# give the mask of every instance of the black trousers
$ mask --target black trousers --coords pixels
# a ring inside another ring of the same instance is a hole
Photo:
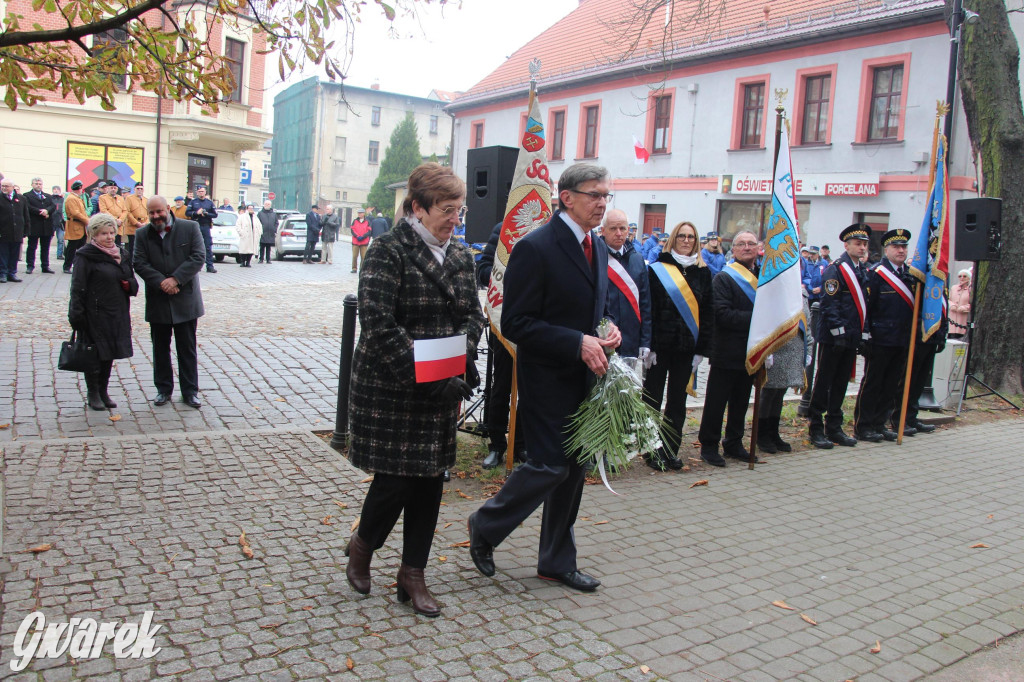
[[[812,398],[813,392],[818,343],[816,339],[814,344],[809,347],[808,351],[812,358],[811,364],[805,367],[805,379],[806,387],[802,395],[801,400],[803,404],[809,405]],[[817,333],[820,316],[820,303],[816,301],[810,305],[811,316],[809,322],[809,329]]]
[[[491,450],[505,451],[507,446],[513,367],[513,359],[507,349],[492,333],[488,341],[492,359],[492,379],[487,408],[488,431]],[[517,413],[517,418],[514,441],[516,452],[522,452],[526,450],[522,427],[522,415]]]
[[[309,261],[313,260],[315,253],[315,248],[318,240],[312,240],[314,241],[307,240],[305,246],[304,254],[302,259]]]
[[[132,260],[134,254],[135,234],[127,235],[126,239],[119,235],[118,234],[115,240],[117,244],[125,244],[125,249],[128,255],[129,260]]]
[[[404,510],[404,523],[402,562],[410,567],[422,569],[426,567],[435,530],[443,491],[443,478],[439,476],[430,478],[402,476],[378,473],[374,477],[363,503],[358,530],[359,536],[375,550],[381,548]]]
[[[52,235],[47,236],[28,236],[26,251],[25,255],[27,268],[33,268],[35,264],[35,260],[37,245],[39,249],[39,259],[42,268],[49,268],[49,254],[52,237]]]
[[[213,267],[214,261],[214,257],[212,249],[213,242],[212,241],[212,235],[211,226],[200,224],[201,233],[204,241],[206,252],[206,265],[208,268]]]
[[[758,412],[759,419],[776,419],[780,418],[782,409],[784,405],[784,399],[788,388],[774,388],[762,387],[760,395],[760,400]]]
[[[917,421],[919,410],[919,401],[924,389],[927,375],[926,371],[937,351],[937,345],[929,343],[918,343],[915,350],[915,354],[911,372],[910,387],[907,406],[907,424]],[[896,390],[896,400],[889,418],[892,428],[897,429],[899,425],[900,411],[905,378],[905,373],[900,373],[899,381]]]
[[[66,273],[72,269],[75,254],[79,248],[85,245],[86,241],[85,236],[80,239],[72,240],[68,240],[65,252],[65,257],[63,269]]]
[[[578,512],[584,484],[584,471],[576,462],[568,462],[564,465],[550,466],[529,459],[526,463],[515,469],[497,495],[488,500],[476,513],[475,522],[478,533],[491,545],[497,546],[542,504],[544,504],[538,554],[538,571],[546,573],[563,573],[577,570],[577,554],[573,529]]]
[[[170,351],[171,337],[173,333],[178,361],[178,377],[183,395],[193,395],[198,393],[198,367],[196,333],[197,319],[175,324],[150,323],[153,349],[153,369],[154,383],[158,392],[168,395],[173,394],[174,382]]]
[[[657,355],[657,364],[651,366],[647,372],[644,384],[644,402],[660,411],[667,381],[668,390],[664,408],[667,441],[662,450],[675,458],[678,454],[685,423],[687,392],[686,387],[692,372],[693,354],[665,352]]]
[[[822,418],[825,414],[824,429],[830,432],[841,429],[843,422],[842,406],[851,374],[855,365],[857,355],[856,348],[849,348],[832,345],[819,344],[818,364],[813,393],[808,415],[810,430],[822,430]]]
[[[261,243],[260,245],[259,260],[269,262],[271,259],[271,250],[273,246],[272,244],[267,244]]]
[[[742,440],[745,428],[745,419],[753,383],[753,376],[748,374],[745,369],[726,369],[712,365],[707,382],[707,389],[699,434],[701,449],[717,451],[720,440],[726,450],[742,446]],[[728,406],[728,415],[725,427],[725,438],[722,440],[722,423],[724,415]]]
[[[906,368],[908,349],[870,344],[869,356],[865,362],[865,369],[855,407],[854,422],[858,432],[880,431],[896,405],[896,392],[901,384]]]

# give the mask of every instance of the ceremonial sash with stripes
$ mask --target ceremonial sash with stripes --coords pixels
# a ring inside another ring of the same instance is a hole
[[[699,309],[697,300],[689,285],[678,268],[668,268],[664,263],[656,262],[649,266],[658,278],[667,294],[679,313],[690,332],[696,345],[699,332]],[[696,397],[695,382],[692,372],[685,391],[690,395]]]
[[[622,294],[630,304],[638,320],[642,319],[639,306],[639,291],[637,285],[623,265],[609,252],[608,263],[608,274],[609,280]]]
[[[749,299],[753,303],[755,299],[758,282],[757,277],[752,274],[749,270],[733,260],[723,270],[737,283],[742,291]]]
[[[859,280],[850,264],[846,262],[840,262],[838,270],[844,279],[851,294],[860,319],[860,328],[863,333],[865,323],[866,305],[864,295]]]
[[[894,273],[883,265],[879,265],[875,270],[900,296],[910,308],[914,308],[914,296],[907,285]]]

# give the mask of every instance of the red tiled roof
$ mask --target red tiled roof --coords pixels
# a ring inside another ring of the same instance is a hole
[[[644,27],[631,18],[637,5],[655,5],[654,0],[583,0],[577,8],[512,54],[501,66],[460,96],[460,100],[478,100],[490,93],[498,96],[514,91],[520,94],[530,80],[528,64],[534,57],[541,61],[540,83],[564,80],[614,67],[624,61],[637,67],[646,60],[656,63],[664,56],[663,42],[677,58],[686,58],[687,54],[706,53],[712,45],[720,50],[739,49],[752,39],[778,39],[782,35],[806,34],[844,23],[866,23],[877,17],[905,15],[925,11],[932,13],[943,6],[942,0],[700,0],[675,0],[671,29],[665,25],[665,7],[655,10]],[[710,8],[696,16],[692,15],[692,5]]]

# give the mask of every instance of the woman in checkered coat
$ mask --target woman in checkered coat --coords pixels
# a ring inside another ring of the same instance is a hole
[[[358,289],[360,338],[355,352],[350,397],[351,435],[349,457],[354,465],[375,475],[362,508],[359,527],[348,544],[347,579],[363,595],[370,591],[370,562],[374,551],[382,546],[404,510],[403,562],[397,577],[398,599],[403,602],[411,598],[415,612],[436,617],[441,611],[424,584],[424,572],[436,524],[443,487],[443,472],[455,463],[456,427],[460,401],[468,397],[479,380],[475,367],[476,347],[485,323],[475,285],[473,256],[468,249],[450,237],[464,215],[465,185],[450,169],[429,162],[412,171],[403,208],[405,215],[390,232],[373,241],[363,263]],[[467,335],[467,374],[429,383],[416,383],[412,340],[450,337]]]

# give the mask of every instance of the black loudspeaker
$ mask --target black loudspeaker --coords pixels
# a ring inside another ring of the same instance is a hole
[[[467,191],[466,242],[471,243],[487,243],[495,225],[503,220],[518,157],[518,148],[502,146],[492,146],[467,150],[467,173],[466,177]]]
[[[1001,198],[975,198],[956,200],[955,243],[955,258],[959,261],[986,261],[999,260],[1001,256]]]

